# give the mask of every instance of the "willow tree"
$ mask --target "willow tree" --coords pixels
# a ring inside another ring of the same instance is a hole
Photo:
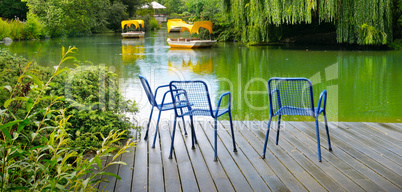
[[[333,23],[336,27],[337,39],[338,43],[345,43],[365,45],[371,45],[388,44],[392,42],[392,0],[223,0],[226,10],[234,21],[236,30],[242,30],[242,41],[249,43],[269,42],[269,28],[272,26],[279,26],[285,24],[291,25],[304,23],[311,24],[314,18],[320,22]]]

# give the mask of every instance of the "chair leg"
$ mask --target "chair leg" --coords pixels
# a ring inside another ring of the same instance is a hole
[[[264,144],[262,159],[265,159],[266,149],[267,144],[269,135],[270,124],[272,119],[271,115],[269,118],[268,126],[267,127],[267,131]]]
[[[317,142],[318,150],[318,159],[320,163],[321,161],[321,155],[320,142],[319,131],[318,116],[315,121],[316,125]]]
[[[176,125],[176,117],[175,115],[173,127],[172,136],[170,151],[169,156],[169,157],[167,158],[172,159],[173,146],[174,142],[175,135]]]
[[[184,131],[186,136],[188,135],[187,130],[186,132],[186,127],[185,123],[184,116],[182,118]]]
[[[186,129],[185,123],[184,116],[182,118],[184,130],[186,137],[188,135]],[[182,115],[183,113],[183,112],[182,108],[180,108],[181,112]]]
[[[214,122],[214,149],[215,147],[214,152],[214,161],[218,161],[217,156],[217,120],[215,117]]]
[[[192,132],[192,137],[194,137],[194,140],[195,144],[198,144],[198,142],[195,131],[193,119],[193,118],[192,114],[190,117],[191,123],[191,130],[193,131],[194,129],[194,132]]]
[[[195,144],[194,146],[195,140],[195,132],[193,122],[193,118],[194,117],[190,116],[191,122],[191,135],[192,145],[192,149],[195,149]]]
[[[235,141],[234,131],[233,127],[232,118],[230,110],[229,111],[229,117],[231,129],[231,132],[233,144],[233,148],[234,148],[233,152],[237,152]]]
[[[157,136],[158,131],[158,127],[160,119],[161,113],[163,111],[159,110],[159,114],[158,117],[155,131],[154,138],[152,146],[152,148],[155,148],[155,144]]]
[[[278,120],[277,134],[276,137],[276,145],[278,145],[279,140],[280,126],[281,119],[281,115],[279,115]]]
[[[147,140],[148,136],[149,128],[151,121],[152,116],[154,107],[152,107],[149,119],[147,126],[147,129],[145,135],[144,140]]]
[[[326,112],[324,111],[323,113],[325,122],[325,126],[327,134],[327,138],[328,142],[329,150],[332,151],[332,149],[331,145],[329,132],[327,120],[326,116]]]

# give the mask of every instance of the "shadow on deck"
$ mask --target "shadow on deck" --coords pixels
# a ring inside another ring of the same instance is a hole
[[[116,191],[209,191],[355,191],[402,191],[402,148],[402,124],[358,123],[330,123],[330,134],[333,151],[328,151],[327,143],[324,126],[320,123],[320,132],[322,156],[322,162],[318,162],[315,127],[314,122],[285,122],[281,128],[279,145],[275,145],[276,127],[274,122],[271,126],[271,131],[267,150],[266,159],[260,159],[267,126],[267,122],[234,121],[236,143],[239,151],[234,154],[230,133],[229,123],[225,121],[218,121],[218,162],[213,162],[213,127],[210,121],[196,121],[195,126],[198,143],[195,150],[191,150],[191,136],[185,136],[181,124],[176,132],[173,159],[168,159],[171,139],[171,125],[166,124],[161,127],[155,147],[151,149],[153,134],[147,140],[139,139],[136,147],[132,149],[133,152],[124,154],[121,158],[127,165],[109,167],[108,171],[118,174],[122,179],[108,178],[109,183],[101,183],[99,190]],[[154,131],[155,126],[151,126],[150,133]]]

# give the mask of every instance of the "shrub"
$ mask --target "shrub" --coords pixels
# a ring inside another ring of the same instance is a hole
[[[70,119],[71,126],[66,131],[71,135],[73,142],[79,142],[74,146],[80,146],[82,139],[78,141],[79,135],[83,135],[87,133],[92,133],[92,136],[97,136],[99,142],[93,141],[91,147],[87,147],[88,144],[81,148],[84,150],[90,150],[101,145],[101,138],[100,133],[106,135],[111,131],[124,130],[128,130],[135,127],[126,116],[125,113],[137,112],[136,103],[129,100],[126,101],[121,94],[117,81],[117,75],[109,70],[105,67],[89,65],[91,66],[80,66],[72,70],[56,82],[55,89],[50,92],[57,95],[64,95],[67,99],[63,101],[67,114],[72,116]]]
[[[129,100],[127,102],[120,93],[116,74],[109,71],[105,67],[89,66],[81,66],[56,76],[52,77],[53,69],[31,64],[32,75],[37,75],[37,78],[42,80],[52,78],[52,83],[46,88],[46,95],[53,95],[53,97],[48,97],[48,99],[58,98],[55,96],[64,97],[52,105],[57,108],[66,108],[66,116],[71,116],[67,124],[66,131],[70,136],[71,141],[69,141],[72,146],[80,146],[79,151],[86,151],[95,150],[101,146],[102,138],[100,134],[108,135],[110,131],[125,130],[136,127],[134,125],[125,114],[137,112],[136,103]],[[28,63],[25,59],[13,56],[4,50],[0,50],[0,66],[3,70],[0,74],[0,80],[7,89],[0,90],[0,103],[4,103],[10,96],[9,89],[16,83],[24,70],[23,63]],[[35,86],[32,78],[22,78],[19,86],[14,94],[17,97],[33,97],[38,94],[38,86]],[[34,106],[38,112],[36,116],[38,120],[54,118],[52,114],[44,110],[47,106],[47,100],[43,100]],[[25,108],[25,102],[11,102],[10,109],[15,117],[20,118],[24,118],[26,114]],[[76,141],[81,136],[87,133],[92,133],[91,137],[96,136],[97,140],[82,146],[82,138]],[[25,134],[29,134],[40,128],[41,124],[29,124],[22,132]],[[50,126],[55,126],[55,123],[51,121],[43,122]]]
[[[47,94],[49,87],[57,76],[67,70],[60,67],[63,61],[72,58],[66,56],[76,48],[71,48],[64,54],[64,48],[62,61],[51,73],[47,81],[43,81],[36,75],[38,72],[30,61],[22,67],[19,63],[19,68],[11,69],[10,74],[16,69],[19,75],[15,83],[0,86],[0,91],[7,90],[9,98],[1,103],[0,118],[0,191],[60,191],[72,190],[93,191],[102,180],[96,179],[103,175],[115,176],[120,179],[117,175],[105,172],[106,168],[113,164],[126,164],[115,160],[122,154],[135,145],[129,140],[119,149],[114,147],[122,138],[126,131],[111,131],[105,136],[101,134],[102,142],[99,150],[97,150],[93,158],[88,159],[84,157],[83,153],[78,153],[75,148],[70,147],[70,137],[66,130],[69,120],[72,116],[66,114],[66,110],[58,107],[58,103],[63,102],[62,97]],[[109,163],[103,166],[102,162],[112,151],[117,151]],[[23,131],[29,124],[38,128],[26,135]],[[22,117],[14,115],[15,108],[25,112]],[[6,54],[6,61],[14,59]],[[47,107],[37,107],[40,103]],[[25,93],[25,97],[18,96]],[[28,89],[25,85],[30,85]]]
[[[42,34],[42,27],[37,16],[35,14],[29,13],[28,12],[27,19],[27,20],[24,27],[24,35],[26,39],[37,39],[41,38]]]
[[[24,39],[23,33],[24,31],[24,23],[18,20],[5,21],[0,19],[0,36],[1,40],[6,37],[8,37],[14,40],[19,40]]]
[[[0,40],[1,40],[6,37],[10,37],[11,31],[11,29],[7,21],[0,19]]]
[[[24,34],[24,23],[18,20],[13,20],[9,23],[10,25],[11,31],[10,38],[14,40],[21,40],[25,39]]]
[[[151,29],[160,29],[160,26],[158,21],[154,18],[153,18],[149,20],[149,24]]]

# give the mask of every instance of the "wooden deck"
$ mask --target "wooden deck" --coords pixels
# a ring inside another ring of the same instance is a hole
[[[271,129],[267,152],[265,160],[260,158],[267,126],[267,122],[234,121],[236,143],[239,151],[234,154],[228,121],[218,121],[218,144],[218,162],[213,161],[213,129],[211,121],[197,121],[195,126],[198,142],[195,149],[191,150],[191,137],[184,136],[182,125],[176,130],[174,158],[168,160],[172,126],[162,122],[159,139],[155,148],[151,148],[153,136],[151,133],[149,141],[139,140],[132,153],[126,153],[120,158],[128,165],[110,167],[109,171],[118,174],[123,179],[108,178],[109,183],[101,183],[99,190],[116,191],[175,191],[208,191],[303,191],[402,191],[402,124],[380,123],[330,123],[330,133],[333,152],[329,151],[323,124],[320,124],[320,130],[322,157],[322,162],[318,162],[315,129],[314,122],[285,122],[281,128],[279,145],[275,145],[276,121],[271,125]],[[154,131],[154,125],[149,132]]]

